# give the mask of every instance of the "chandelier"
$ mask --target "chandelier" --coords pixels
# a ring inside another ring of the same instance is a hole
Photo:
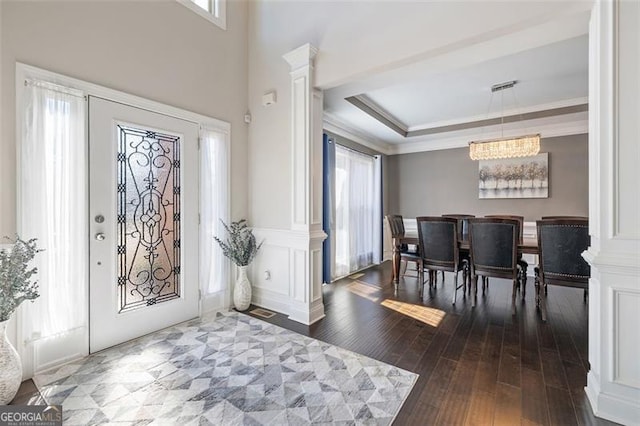
[[[521,157],[532,156],[538,154],[540,147],[540,134],[535,134],[520,137],[496,139],[484,141],[473,141],[469,143],[469,155],[472,160],[480,160]]]
[[[540,149],[540,134],[534,134],[516,137],[503,137],[496,139],[481,141],[473,141],[469,143],[469,155],[472,160],[481,160],[522,157],[531,156],[538,154]],[[516,85],[516,80],[494,85],[491,89],[492,93],[506,89],[512,88]],[[501,98],[501,132],[503,135],[504,119],[504,115],[502,109],[502,95]]]

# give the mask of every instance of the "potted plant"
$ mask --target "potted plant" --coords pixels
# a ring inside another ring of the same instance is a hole
[[[37,272],[37,268],[29,268],[29,264],[40,250],[37,247],[35,239],[25,241],[17,238],[10,249],[0,251],[0,405],[8,404],[16,394],[20,385],[22,377],[22,368],[20,359],[17,352],[8,339],[6,333],[7,324],[11,316],[21,303],[27,300],[33,300],[39,297],[37,281],[32,282],[32,278]]]
[[[213,237],[220,246],[224,255],[232,261],[239,269],[239,273],[234,288],[234,304],[237,310],[242,311],[247,310],[251,302],[251,285],[247,276],[246,270],[262,245],[262,242],[258,245],[252,231],[244,218],[239,221],[233,222],[229,225],[221,221],[228,234],[226,240],[222,240],[216,236]]]

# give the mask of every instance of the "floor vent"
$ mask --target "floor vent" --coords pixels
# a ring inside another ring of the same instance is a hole
[[[271,318],[276,315],[276,313],[265,309],[259,308],[257,308],[252,310],[251,309],[250,313],[259,317],[266,318],[266,319]]]
[[[355,273],[357,274],[350,275],[349,278],[355,280],[360,278],[366,274],[362,273]]]

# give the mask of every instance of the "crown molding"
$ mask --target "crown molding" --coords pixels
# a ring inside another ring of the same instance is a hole
[[[466,148],[473,138],[468,135],[463,135],[446,138],[433,138],[432,134],[431,139],[413,142],[405,142],[393,145],[389,155],[394,155],[450,149],[461,148]],[[565,136],[588,133],[588,118],[583,118],[559,123],[555,123],[548,119],[541,120],[535,127],[536,133],[540,133],[542,138],[560,137]],[[522,129],[515,129],[503,132],[505,137],[514,136],[518,136],[522,134]],[[489,139],[502,136],[498,130],[484,135],[483,139]]]
[[[399,118],[372,100],[365,93],[344,99],[361,111],[406,139],[437,134],[445,134],[451,132],[484,127],[500,124],[524,121],[588,111],[588,97],[569,99],[551,103],[541,104],[479,116],[479,115],[431,123],[424,125],[409,127]]]
[[[344,99],[362,111],[397,133],[404,137],[408,137],[408,127],[403,122],[376,103],[365,94],[355,95]]]
[[[588,104],[584,104],[537,111],[512,115],[505,115],[501,117],[452,125],[433,128],[410,132],[406,137],[413,137],[447,133],[451,132],[476,129],[480,128],[482,129],[492,126],[503,126],[512,123],[521,123],[530,121],[556,117],[579,113],[586,113],[588,110]]]
[[[505,109],[504,111],[497,111],[492,113],[481,115],[469,116],[462,118],[432,122],[431,123],[407,127],[408,137],[417,132],[433,129],[440,127],[453,126],[476,122],[481,122],[487,120],[492,120],[510,116],[516,117],[530,114],[556,110],[560,111],[574,107],[588,106],[588,97],[580,97],[560,101],[533,105],[526,107]]]
[[[333,114],[325,112],[323,115],[323,128],[328,131],[351,140],[371,149],[379,152],[385,155],[391,155],[393,152],[393,147],[388,143],[379,139],[378,138],[360,130],[356,129],[338,118]]]

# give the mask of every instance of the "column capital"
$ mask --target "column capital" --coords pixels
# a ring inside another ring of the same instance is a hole
[[[306,66],[313,66],[313,62],[316,55],[319,50],[311,44],[307,43],[283,55],[283,57],[288,63],[293,71]]]

